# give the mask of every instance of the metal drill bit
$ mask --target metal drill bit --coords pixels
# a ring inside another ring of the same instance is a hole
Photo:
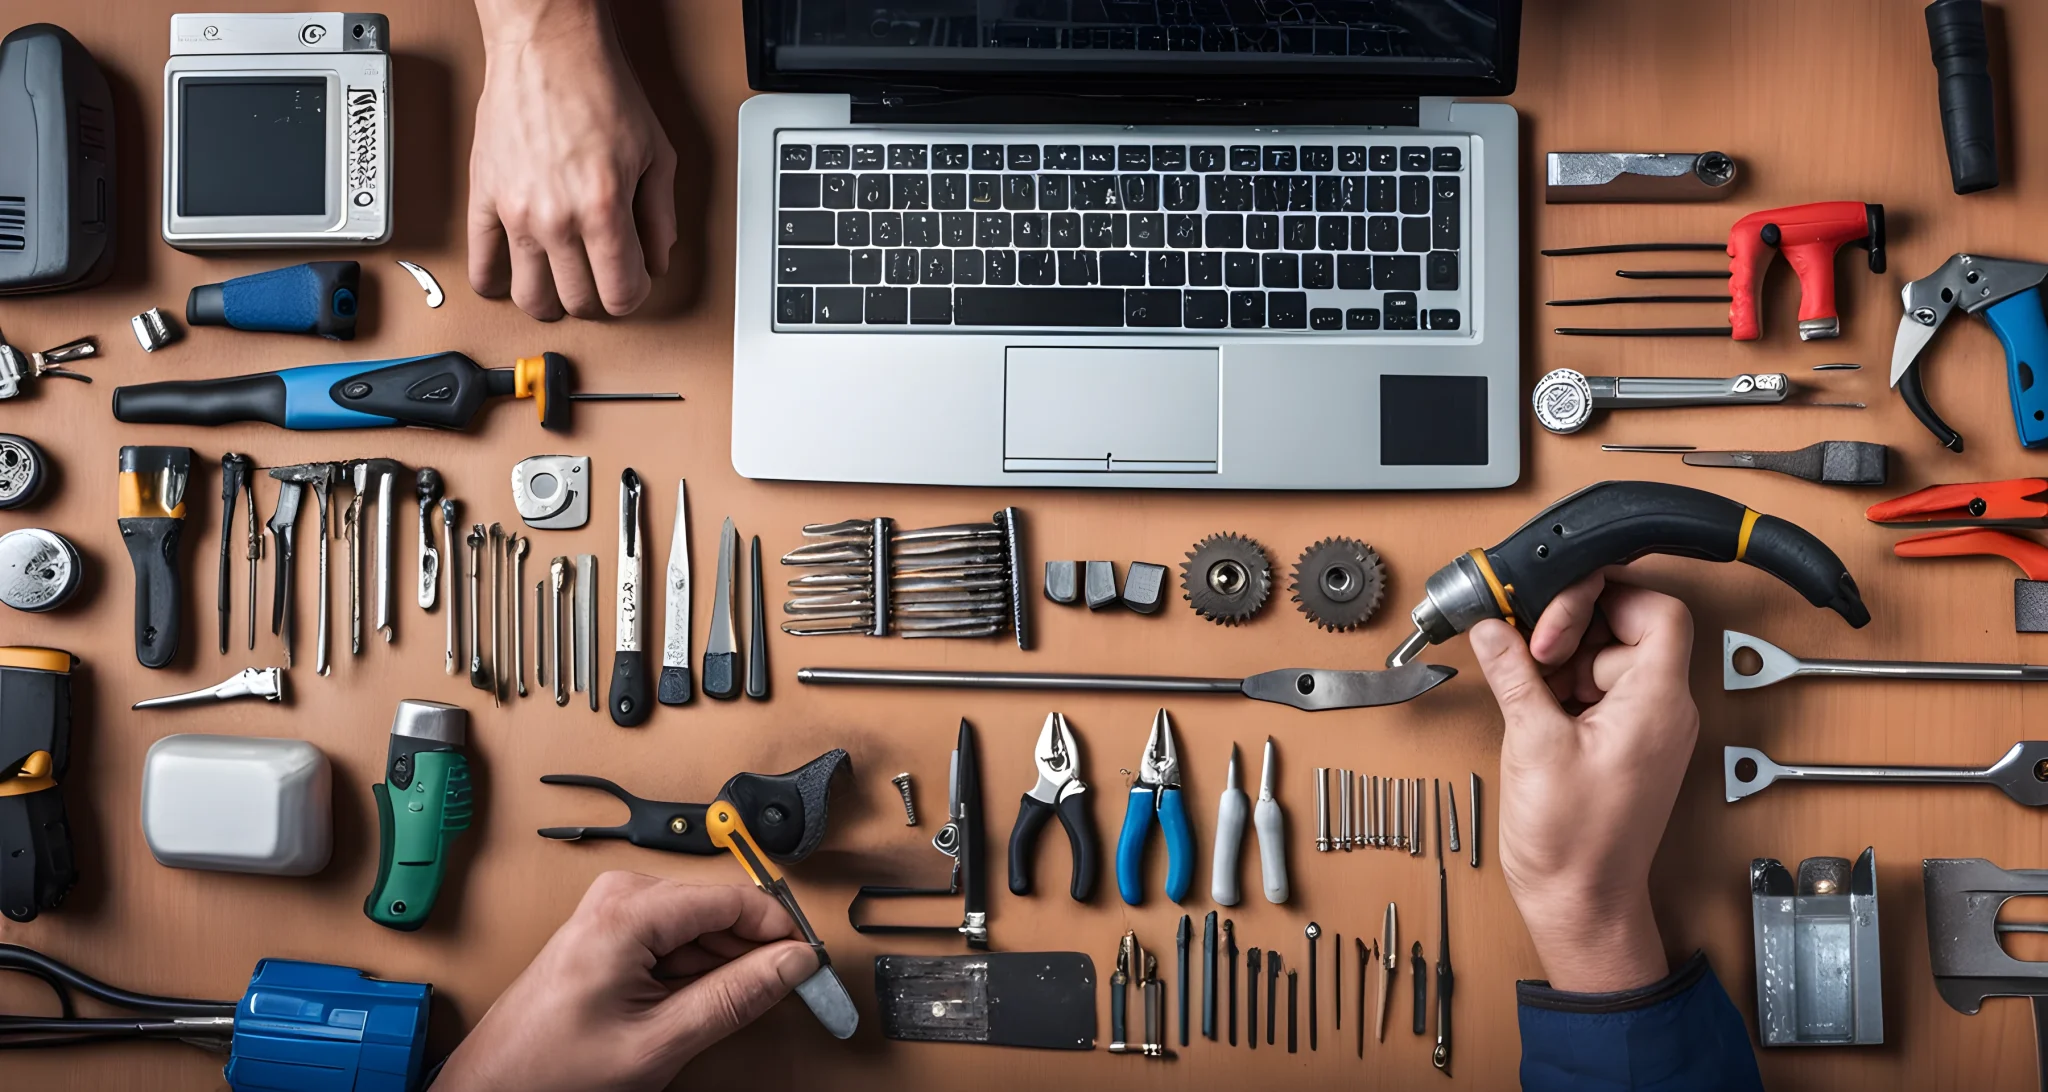
[[[1328,769],[1323,767],[1317,767],[1312,770],[1316,816],[1316,852],[1327,853],[1331,848],[1329,815],[1327,805]]]

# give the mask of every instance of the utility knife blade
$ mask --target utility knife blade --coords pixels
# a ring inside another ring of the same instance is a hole
[[[691,581],[686,481],[678,481],[676,509],[665,583],[665,616],[663,654],[658,687],[658,699],[662,704],[679,705],[691,701],[694,688],[690,659],[691,611]]]

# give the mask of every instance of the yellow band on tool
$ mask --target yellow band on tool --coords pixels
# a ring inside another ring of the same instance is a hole
[[[521,399],[531,398],[535,401],[539,418],[545,422],[547,411],[547,393],[545,383],[545,356],[517,357],[514,367],[514,396]]]
[[[1744,559],[1755,525],[1761,514],[1753,510],[1745,509],[1743,519],[1740,527],[1734,559],[1739,562]]]
[[[17,668],[69,674],[74,661],[68,652],[55,649],[31,646],[0,646],[0,668]]]
[[[729,801],[716,800],[706,810],[705,830],[714,846],[730,851],[756,885],[766,889],[781,878],[766,859],[752,853],[741,851],[739,843],[744,843],[750,850],[759,846],[738,814],[736,806]]]
[[[1488,586],[1496,602],[1497,607],[1504,620],[1511,625],[1518,625],[1514,613],[1508,589],[1499,579],[1493,569],[1484,549],[1473,549],[1469,554]]]
[[[29,754],[13,776],[0,779],[0,797],[23,795],[55,788],[56,784],[52,774],[54,763],[50,752],[38,750]]]

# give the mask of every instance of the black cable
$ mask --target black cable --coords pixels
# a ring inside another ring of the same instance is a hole
[[[17,945],[0,943],[0,969],[32,974],[51,984],[63,1001],[67,1014],[71,1011],[69,998],[59,984],[70,987],[107,1004],[154,1016],[233,1016],[237,1007],[235,1002],[165,997],[135,993],[105,984],[39,952]]]

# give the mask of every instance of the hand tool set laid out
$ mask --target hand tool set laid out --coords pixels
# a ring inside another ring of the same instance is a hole
[[[1022,516],[1014,506],[994,513],[989,521],[901,531],[888,516],[805,525],[801,532],[810,542],[783,555],[781,564],[809,570],[787,582],[794,596],[784,603],[783,632],[796,636],[855,634],[910,637],[987,637],[1012,632],[1020,651],[1032,648],[1026,593]]]

